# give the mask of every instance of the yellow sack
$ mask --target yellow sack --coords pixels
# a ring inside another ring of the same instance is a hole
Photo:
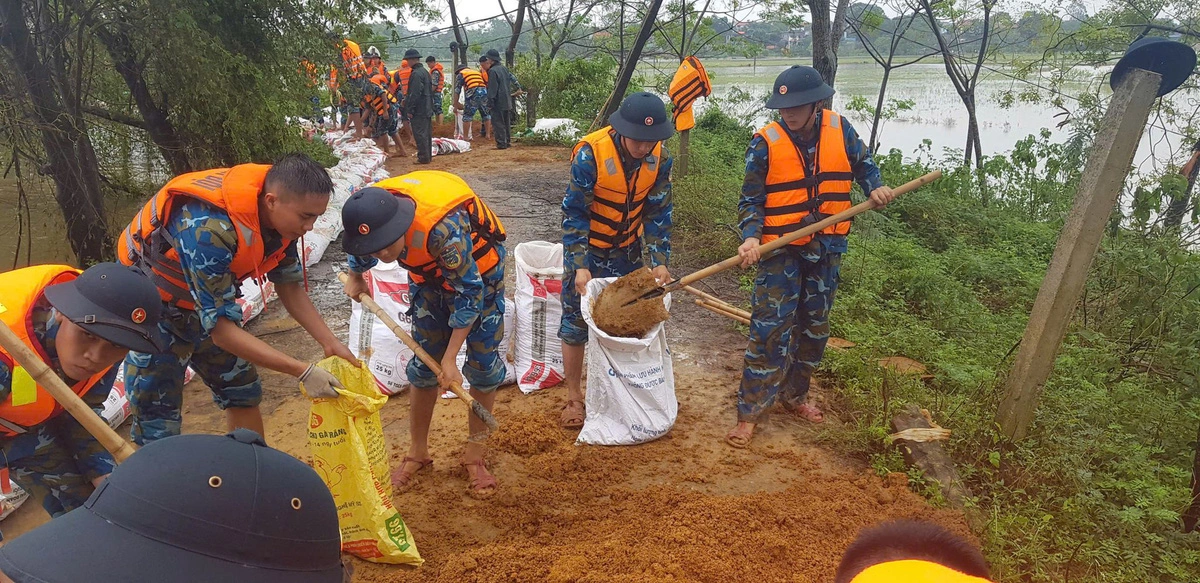
[[[385,444],[378,412],[388,399],[378,390],[375,379],[366,367],[357,368],[341,358],[329,357],[316,365],[334,375],[347,389],[338,391],[338,399],[315,401],[311,407],[309,439],[314,467],[330,489],[338,509],[343,551],[372,562],[419,565],[423,563],[410,532],[392,502],[392,487]]]

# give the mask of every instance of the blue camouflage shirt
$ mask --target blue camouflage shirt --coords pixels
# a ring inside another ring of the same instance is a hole
[[[769,163],[768,158],[769,146],[763,137],[756,134],[752,139],[746,154],[745,175],[738,210],[743,240],[750,237],[761,238],[765,215],[766,193],[766,181]],[[866,194],[883,185],[879,170],[872,159],[870,151],[847,119],[842,119],[842,130],[852,171],[856,180]],[[844,253],[847,249],[846,235],[817,234],[810,243],[799,247],[800,254],[812,262],[827,253]],[[819,135],[812,141],[805,140],[781,122],[791,140],[799,147],[805,160],[806,172],[811,173]],[[821,121],[819,115],[816,123],[820,126]]]
[[[587,268],[586,257],[589,252],[589,238],[591,219],[591,210],[597,177],[597,165],[591,145],[584,143],[573,159],[571,167],[571,179],[562,204],[563,216],[563,226],[564,264],[568,269],[575,270]],[[665,145],[661,148],[661,158],[656,181],[645,201],[642,213],[644,228],[643,243],[652,267],[669,265],[671,250],[670,238],[673,212],[672,187],[670,176],[673,160]],[[621,153],[623,166],[629,174],[642,162],[632,159],[618,141],[618,149]]]
[[[73,416],[61,411],[55,419],[61,429],[59,445],[72,454],[77,461],[81,472],[92,475],[102,475],[110,473],[117,466],[112,456]],[[57,313],[43,296],[36,303],[32,313],[34,337],[40,343],[49,359],[48,363],[55,374],[69,385],[75,385],[79,380],[68,378],[62,370],[57,356],[56,337],[59,327]],[[120,363],[118,363],[81,398],[99,415],[103,412],[103,405],[111,391]],[[0,360],[0,400],[7,399],[11,393],[12,373],[8,365]],[[36,430],[20,437],[37,436]]]
[[[188,200],[177,206],[166,224],[167,231],[175,241],[174,247],[178,253],[184,277],[195,300],[197,313],[204,331],[211,332],[220,317],[224,317],[238,324],[242,323],[242,308],[236,304],[239,282],[230,269],[237,246],[237,236],[228,212],[197,200]],[[265,275],[275,284],[302,283],[304,278],[296,245],[289,244],[279,265]],[[265,255],[273,253],[284,244],[280,234],[263,229]]]
[[[485,274],[481,274],[472,255],[472,229],[467,211],[461,208],[452,212],[439,222],[430,232],[427,241],[427,248],[429,255],[437,258],[438,266],[445,280],[454,290],[453,310],[449,322],[451,328],[458,329],[470,327],[479,316],[486,286],[500,285],[503,277],[501,269],[494,268]],[[370,256],[364,257],[350,255],[348,259],[349,268],[356,273],[364,273],[378,264],[378,260]],[[506,253],[503,244],[497,244],[495,248],[499,256],[499,265],[503,265]],[[451,269],[447,266],[451,263],[457,266]],[[399,261],[404,261],[403,253]]]

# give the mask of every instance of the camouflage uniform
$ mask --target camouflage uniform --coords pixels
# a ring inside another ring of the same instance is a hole
[[[166,225],[180,258],[180,263],[196,305],[195,311],[185,311],[173,306],[166,306],[159,326],[169,341],[169,348],[160,354],[130,353],[125,362],[125,376],[133,417],[132,439],[139,445],[158,439],[179,434],[181,430],[184,370],[189,365],[211,389],[214,401],[220,409],[257,406],[261,400],[262,386],[257,372],[252,364],[216,346],[209,335],[221,317],[242,325],[242,310],[236,301],[239,283],[229,269],[237,244],[236,233],[227,213],[203,202],[189,201],[176,207]],[[296,284],[304,280],[295,244],[290,244],[282,262],[266,276],[276,284]],[[267,256],[284,244],[278,234],[263,231]]]
[[[468,213],[460,208],[449,215],[429,232],[427,248],[430,255],[438,258],[438,267],[453,293],[431,280],[411,286],[412,301],[408,313],[412,318],[412,337],[431,355],[440,361],[446,350],[453,329],[471,328],[466,340],[467,356],[462,372],[472,389],[485,393],[495,390],[502,382],[506,373],[503,352],[499,349],[503,335],[505,246],[496,244],[499,261],[495,268],[484,274],[480,273],[472,256],[471,227]],[[406,372],[409,380],[415,388],[430,389],[438,387],[438,381],[431,369],[416,357],[409,361]],[[379,263],[375,258],[350,256],[348,261],[350,270],[362,274]]]
[[[443,92],[436,89],[443,80],[444,74],[443,70],[431,70],[430,69],[431,87],[435,89],[432,92],[432,106],[431,117],[443,114]]]
[[[61,411],[58,415],[20,435],[0,438],[0,449],[13,481],[35,498],[41,498],[44,509],[54,518],[83,505],[93,491],[92,481],[112,472],[116,465],[114,460],[98,441],[69,414]],[[76,382],[64,375],[58,363],[55,340],[59,326],[53,309],[44,298],[38,300],[33,312],[33,327],[36,338],[50,358],[49,364],[56,374],[70,385]],[[83,395],[83,400],[99,415],[110,392],[118,369],[114,366],[104,378]],[[11,369],[0,361],[0,400],[7,398],[11,390]]]
[[[460,90],[463,92],[464,120],[472,120],[477,110],[480,114],[481,120],[485,122],[491,119],[486,87],[481,87],[472,89],[466,87],[466,82],[461,72],[456,74],[455,80],[454,91],[456,96]]]
[[[340,86],[340,92],[346,104],[346,112],[350,114],[357,114],[363,110],[361,102],[367,90],[366,86],[370,81],[359,75],[358,77],[348,77],[345,83]]]
[[[813,372],[822,359],[829,334],[829,314],[837,287],[842,254],[847,250],[846,235],[817,234],[807,245],[790,245],[760,261],[752,299],[752,324],[738,400],[738,420],[758,424],[766,419],[766,410],[775,402],[782,387],[784,400],[789,406],[801,406],[806,400]],[[740,222],[743,238],[760,238],[765,215],[768,144],[757,134],[751,141],[746,156],[746,170],[739,207]],[[867,148],[849,122],[843,119],[842,130],[852,171],[861,188],[868,193],[882,185],[880,174]],[[788,130],[792,140],[798,146],[811,175],[817,140],[808,142]]]
[[[643,243],[651,267],[669,264],[671,250],[670,237],[673,209],[670,175],[673,160],[664,145],[661,151],[661,158],[656,181],[645,201],[642,213],[644,232],[642,241],[624,248],[594,249],[589,246],[589,239],[594,188],[597,180],[597,166],[591,146],[584,143],[573,159],[571,169],[572,176],[562,205],[563,213],[564,278],[562,295],[563,314],[558,335],[567,345],[584,345],[588,340],[588,331],[581,312],[581,297],[575,289],[575,271],[588,268],[594,278],[623,276],[643,266]],[[618,141],[618,147],[627,179],[641,163],[630,158]]]

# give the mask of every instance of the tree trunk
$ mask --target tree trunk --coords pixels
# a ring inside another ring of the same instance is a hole
[[[56,185],[56,199],[63,213],[69,242],[81,265],[110,259],[114,256],[113,240],[109,235],[103,209],[103,200],[97,159],[80,113],[71,113],[60,98],[51,75],[50,64],[41,61],[27,25],[22,1],[4,0],[0,5],[0,44],[9,54],[10,60],[23,79],[32,110],[32,120],[38,127],[43,147],[48,158],[49,172]]]
[[[620,69],[614,90],[605,105],[592,125],[593,129],[602,124],[611,114],[617,110],[628,86],[643,49],[655,27],[657,14],[662,4],[662,0],[651,0],[641,27],[624,65]]]
[[[806,0],[809,7],[812,20],[811,26],[812,32],[812,53],[813,67],[819,72],[827,84],[834,86],[838,67],[837,54],[841,38],[845,31],[846,25],[845,13],[848,6],[848,0],[838,0],[835,12],[831,12],[830,0]]]
[[[110,55],[117,71],[124,80],[145,123],[145,128],[174,175],[190,172],[194,169],[188,158],[184,142],[175,130],[169,119],[167,111],[154,100],[144,76],[144,62],[139,60],[127,33],[107,30],[102,25],[93,28]]]
[[[1172,199],[1169,203],[1163,219],[1166,231],[1177,235],[1180,233],[1184,216],[1190,200],[1196,182],[1197,176],[1200,172],[1200,163],[1194,165],[1192,170],[1187,177],[1187,186],[1185,192],[1180,198]]]
[[[1198,430],[1196,439],[1194,446],[1192,477],[1191,487],[1192,491],[1192,498],[1188,507],[1182,517],[1184,533],[1190,533],[1195,530],[1198,522],[1200,522],[1200,430]]]
[[[889,66],[885,66],[879,90],[872,127],[870,138],[868,143],[868,147],[872,153],[878,154],[878,140],[880,125],[882,117],[882,110],[884,106],[886,90],[892,68]]]
[[[515,23],[512,28],[512,34],[507,48],[505,52],[505,58],[506,66],[510,69],[514,67],[515,59],[515,52],[523,26],[526,11],[528,4],[528,0],[519,0],[518,5],[516,19]]]

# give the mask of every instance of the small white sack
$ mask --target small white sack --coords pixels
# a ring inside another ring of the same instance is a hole
[[[349,324],[349,347],[355,356],[366,361],[370,369],[387,394],[392,395],[400,392],[409,385],[406,373],[407,364],[414,354],[387,326],[359,303],[352,301],[352,312]],[[364,275],[376,303],[400,324],[402,329],[411,334],[411,317],[407,314],[411,301],[408,272],[395,262],[378,264]]]
[[[123,361],[116,364],[117,372],[110,392],[103,404],[101,415],[113,429],[118,428],[131,415],[131,404],[128,397],[125,384],[124,373],[125,366]],[[185,368],[184,384],[190,383],[196,373],[190,368]]]
[[[516,271],[515,314],[515,332],[516,376],[519,387],[526,394],[556,385],[564,379],[561,341],[557,335],[562,315],[561,297],[563,282],[563,244],[540,241],[518,244],[515,251]]]
[[[14,512],[30,498],[30,495],[13,481],[8,478],[9,493],[4,493],[0,492],[0,520],[5,519]]]
[[[600,278],[589,281],[581,301],[582,312],[589,329],[589,343],[587,349],[587,366],[586,419],[576,443],[602,445],[629,445],[652,441],[667,433],[676,421],[678,403],[675,395],[672,357],[668,348],[663,323],[659,323],[643,339],[612,337],[596,327],[592,314],[592,303],[602,290],[618,278]],[[670,310],[670,294],[663,299]]]

